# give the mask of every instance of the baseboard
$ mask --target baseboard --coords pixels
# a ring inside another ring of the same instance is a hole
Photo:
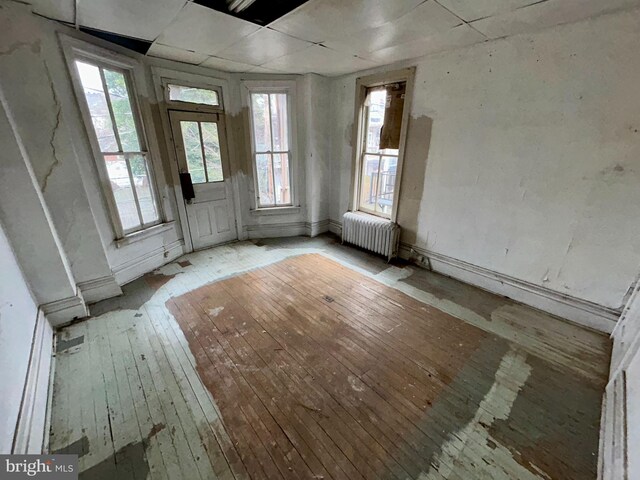
[[[329,220],[329,230],[330,232],[340,236],[342,235],[342,224],[340,221],[334,220]]]
[[[118,284],[114,275],[107,276],[84,282],[79,283],[78,285],[86,304],[91,304],[103,300],[117,296],[122,294],[122,290]]]
[[[86,317],[89,313],[81,292],[79,290],[75,296],[59,300],[39,306],[53,327],[56,328],[73,320]]]
[[[159,267],[176,259],[184,254],[184,240],[178,240],[169,244],[146,253],[139,257],[114,268],[115,279],[118,285],[124,285]]]
[[[607,333],[612,332],[621,313],[619,310],[606,307],[518,279],[441,254],[401,242],[400,253],[401,258],[410,259],[417,255],[425,257],[433,271],[455,278],[466,283],[474,285],[496,294],[504,296],[568,320],[591,329]]]
[[[43,310],[39,310],[33,339],[27,376],[12,450],[12,454],[40,454],[45,450],[49,397],[50,377],[51,371],[53,347],[53,328],[45,316]]]
[[[331,222],[327,219],[315,222],[307,222],[305,225],[306,232],[308,236],[313,237],[318,235],[329,231],[330,223]]]
[[[307,235],[307,222],[291,222],[289,223],[266,224],[258,225],[244,225],[244,232],[248,239],[273,238]]]

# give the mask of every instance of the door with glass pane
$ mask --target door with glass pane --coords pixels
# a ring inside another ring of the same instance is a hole
[[[194,251],[200,249],[237,239],[237,234],[232,196],[226,140],[223,118],[221,114],[171,111],[170,116],[178,164],[180,173],[189,173],[193,184],[195,197],[185,202],[189,230]]]

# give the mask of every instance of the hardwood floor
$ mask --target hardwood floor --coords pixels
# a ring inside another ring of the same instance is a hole
[[[54,387],[51,450],[80,454],[81,478],[271,478],[348,479],[595,478],[601,394],[608,374],[608,338],[447,278],[406,266],[388,266],[377,258],[323,239],[235,244],[192,254],[126,287],[125,296],[98,304],[92,310],[96,317],[68,327],[59,333]]]

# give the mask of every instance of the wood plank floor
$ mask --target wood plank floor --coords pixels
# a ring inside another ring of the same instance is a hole
[[[330,245],[274,246],[237,244],[194,254],[131,286],[124,297],[96,306],[97,317],[71,326],[59,333],[54,389],[51,444],[54,451],[80,453],[81,478],[150,478],[469,479],[473,478],[582,479],[595,478],[600,407],[608,363],[608,342],[604,337],[448,279],[419,276],[395,289],[389,277],[414,272],[410,267],[388,267],[372,259]],[[476,310],[473,322],[440,309],[447,290],[466,293],[450,312]],[[428,303],[412,290],[421,287],[424,294],[438,292],[440,300]],[[486,328],[480,317],[482,307],[495,316],[495,325]],[[543,335],[536,329],[548,324],[554,335]]]

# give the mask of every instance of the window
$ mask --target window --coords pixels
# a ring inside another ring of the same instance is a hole
[[[180,125],[186,158],[188,171],[190,173],[192,183],[207,183],[224,181],[217,123],[213,122],[199,121],[180,121]]]
[[[114,201],[121,230],[119,236],[138,231],[161,222],[160,218],[149,159],[141,127],[141,120],[135,104],[132,84],[128,71],[108,65],[103,65],[93,60],[75,59],[75,64],[86,104],[105,168],[110,188],[109,194]]]
[[[258,208],[288,206],[292,205],[292,195],[290,178],[291,174],[291,151],[289,103],[289,94],[285,92],[259,92],[253,91],[249,94],[252,129],[253,156]]]
[[[361,110],[363,117],[360,122],[361,129],[359,137],[360,141],[358,175],[357,209],[364,212],[388,218],[395,217],[395,204],[397,200],[397,189],[399,185],[399,159],[404,105],[407,81],[400,81],[371,87],[363,86],[364,99]]]
[[[199,104],[211,106],[220,106],[218,92],[213,90],[169,83],[167,87],[169,94],[169,100],[173,101]]]

